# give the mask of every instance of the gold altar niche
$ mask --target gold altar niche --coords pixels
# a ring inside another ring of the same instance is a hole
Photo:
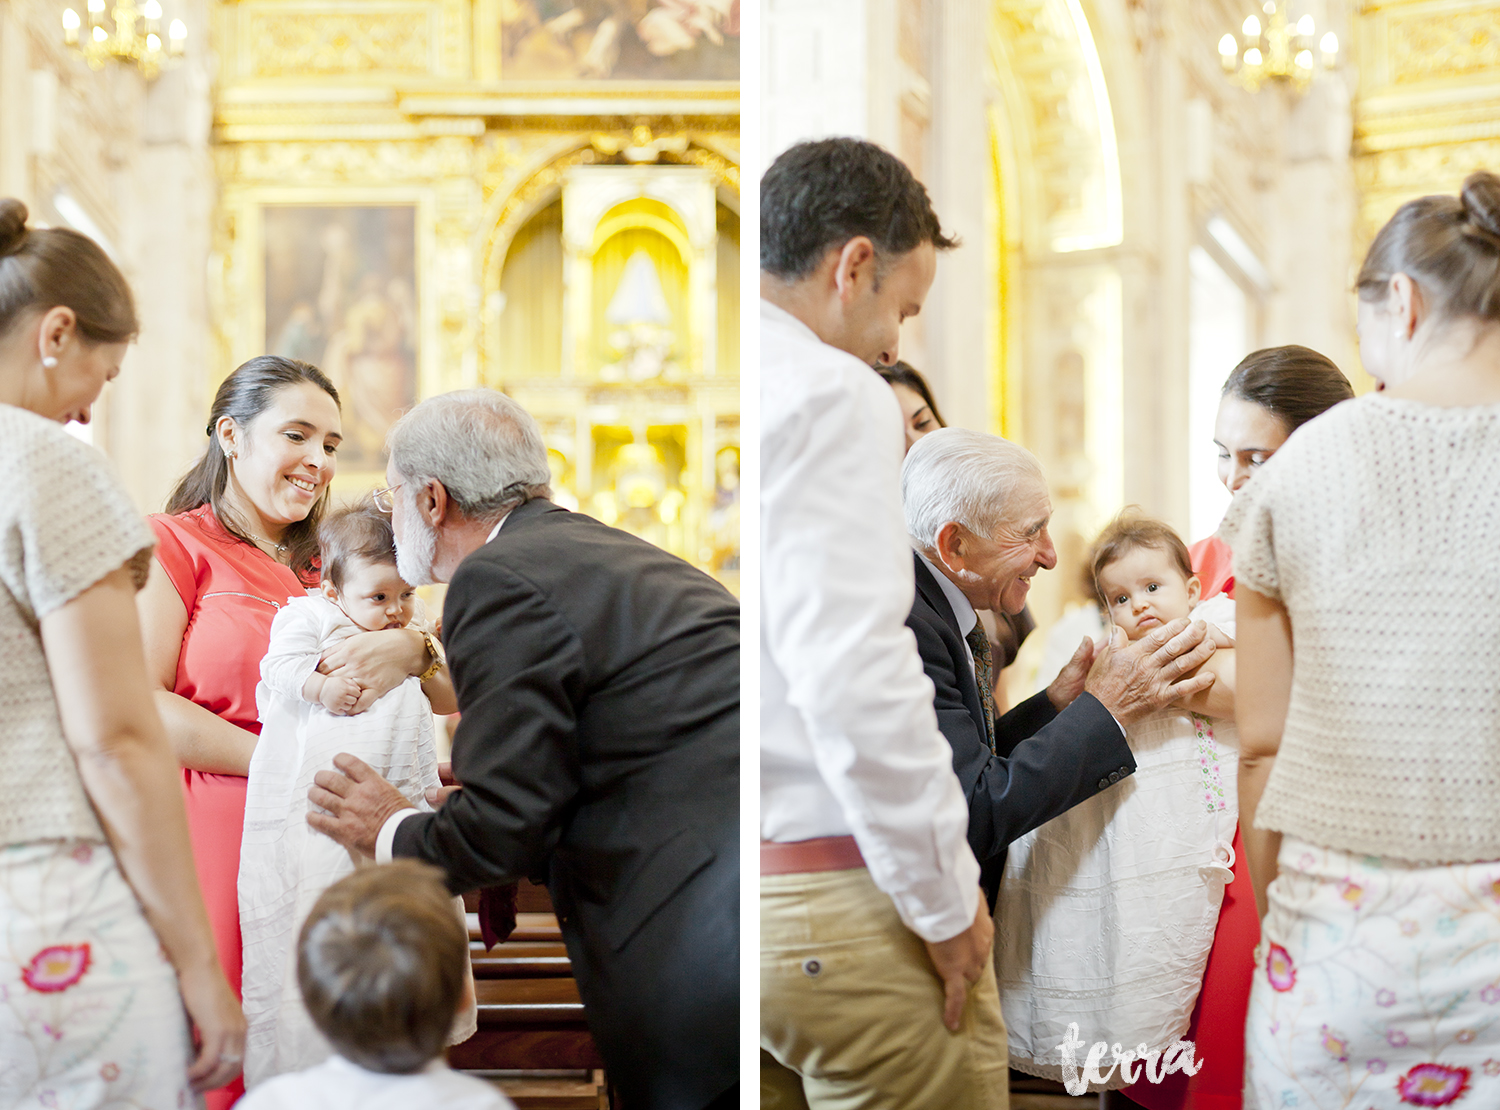
[[[1079,562],[1093,536],[1121,508],[1127,448],[1123,415],[1126,343],[1131,339],[1124,309],[1132,264],[1126,247],[1125,194],[1121,168],[1121,137],[1101,50],[1131,50],[1102,18],[1112,5],[1083,6],[1074,0],[989,0],[986,81],[995,92],[987,109],[990,148],[987,247],[993,297],[989,317],[992,410],[990,429],[1031,449],[1048,476],[1054,509],[1051,530],[1062,560],[1058,572],[1037,577],[1028,604],[1045,627],[1074,599]],[[1128,71],[1129,61],[1110,67],[1117,74]]]
[[[1383,224],[1407,201],[1427,194],[1457,194],[1468,174],[1482,169],[1500,173],[1500,8],[1479,0],[1367,0],[1358,8],[1355,23],[1359,86],[1354,102],[1354,170],[1360,201],[1353,256],[1357,266]],[[1373,387],[1373,379],[1362,373],[1355,382],[1357,393]],[[1350,320],[1354,319],[1355,293],[1350,288]]]
[[[490,382],[515,397],[542,422],[553,466],[555,490],[564,502],[693,561],[736,588],[739,556],[738,283],[738,218],[720,198],[713,172],[702,167],[653,165],[574,166],[564,171],[557,199],[541,209],[519,230],[494,278],[498,285],[486,296],[486,351],[494,351]]]
[[[225,0],[216,5],[212,35],[221,66],[214,104],[214,158],[220,188],[208,293],[219,345],[206,390],[246,358],[271,350],[323,364],[345,392],[346,442],[334,494],[348,499],[382,484],[384,430],[401,410],[437,392],[486,384],[515,394],[545,425],[559,497],[668,547],[734,585],[738,555],[738,30],[728,0],[703,5],[690,25],[673,25],[680,9],[656,0],[547,0]],[[563,244],[564,190],[598,170],[649,181],[601,210],[583,238]],[[653,274],[629,264],[642,244]],[[691,201],[675,193],[678,181],[694,181]],[[578,9],[560,19],[534,17],[560,7]],[[628,293],[609,318],[622,281]],[[614,232],[592,240],[602,221]]]

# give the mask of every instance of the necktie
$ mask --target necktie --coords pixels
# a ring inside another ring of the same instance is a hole
[[[985,740],[993,753],[995,749],[995,708],[993,698],[994,679],[991,650],[987,634],[982,623],[977,623],[965,639],[974,656],[974,668],[984,714],[986,733]]]

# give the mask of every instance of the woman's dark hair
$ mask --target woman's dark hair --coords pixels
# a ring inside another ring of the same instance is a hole
[[[920,396],[930,411],[935,422],[941,427],[947,427],[947,423],[941,415],[930,388],[924,376],[909,364],[901,360],[890,366],[875,366],[875,372],[891,386],[900,385],[907,387]]]
[[[339,394],[331,381],[316,365],[275,355],[261,355],[244,362],[224,380],[216,393],[206,431],[210,441],[204,453],[175,487],[164,510],[170,515],[189,511],[208,503],[222,527],[245,542],[255,542],[222,506],[229,473],[229,464],[217,441],[216,426],[227,415],[243,430],[271,405],[279,390],[306,382],[321,388],[340,406]],[[283,539],[288,551],[288,566],[308,583],[316,578],[317,528],[329,502],[330,490],[326,488],[305,519],[287,526]]]
[[[1469,316],[1500,323],[1500,176],[1481,170],[1466,178],[1459,196],[1437,195],[1419,198],[1403,204],[1374,238],[1356,282],[1360,297],[1368,301],[1383,301],[1392,274],[1409,274],[1439,311],[1454,317]]]
[[[31,229],[26,226],[28,211],[23,203],[13,198],[0,198],[0,336],[8,332],[29,309],[44,311],[63,305],[74,312],[80,337],[91,344],[128,342],[139,330],[132,293],[123,275],[98,245],[88,237],[70,229]]]
[[[928,241],[940,250],[957,246],[957,240],[944,234],[925,188],[902,161],[876,144],[851,137],[798,143],[782,153],[767,170],[761,181],[761,270],[786,281],[797,281],[811,274],[828,250],[859,236],[868,237],[886,263]]]
[[[1324,355],[1303,346],[1287,345],[1259,350],[1248,355],[1234,368],[1223,388],[1223,396],[1232,395],[1268,410],[1286,425],[1287,434],[1340,402],[1354,398],[1352,386],[1334,363]]]

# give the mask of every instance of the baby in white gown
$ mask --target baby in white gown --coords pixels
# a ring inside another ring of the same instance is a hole
[[[1191,572],[1187,549],[1172,530],[1159,522],[1127,518],[1114,522],[1095,544],[1092,571],[1111,620],[1133,641],[1181,616],[1208,621],[1220,646],[1204,668],[1216,674],[1213,688],[1129,726],[1126,737],[1138,764],[1136,773],[1011,844],[996,909],[996,968],[1013,1067],[1038,1076],[1062,1079],[1062,1045],[1073,1022],[1078,1026],[1078,1064],[1096,1042],[1161,1053],[1186,1031],[1201,984],[1233,858],[1238,740],[1233,726],[1234,603],[1222,595],[1199,604],[1199,581]],[[1104,1086],[1116,1088],[1129,1085],[1118,1070]]]
[[[431,811],[425,792],[440,786],[431,705],[415,675],[364,707],[356,683],[317,672],[318,660],[338,642],[363,632],[410,626],[430,634],[420,600],[397,573],[391,521],[372,506],[366,505],[333,512],[319,529],[323,592],[290,600],[276,615],[256,694],[262,730],[250,764],[238,886],[243,949],[242,997],[248,1026],[244,1070],[247,1086],[324,1061],[333,1051],[307,1015],[299,994],[296,973],[297,933],[316,899],[333,883],[369,862],[307,825],[308,791],[316,771],[333,768],[333,756],[344,751],[365,761],[420,810]],[[453,1032],[452,1044],[467,1038],[478,1025],[471,977],[465,1007]],[[456,900],[455,913],[462,917],[462,900]]]

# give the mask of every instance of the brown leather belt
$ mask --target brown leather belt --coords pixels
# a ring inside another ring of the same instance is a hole
[[[772,875],[857,869],[867,866],[853,837],[843,836],[816,838],[792,842],[761,841],[761,875]]]

